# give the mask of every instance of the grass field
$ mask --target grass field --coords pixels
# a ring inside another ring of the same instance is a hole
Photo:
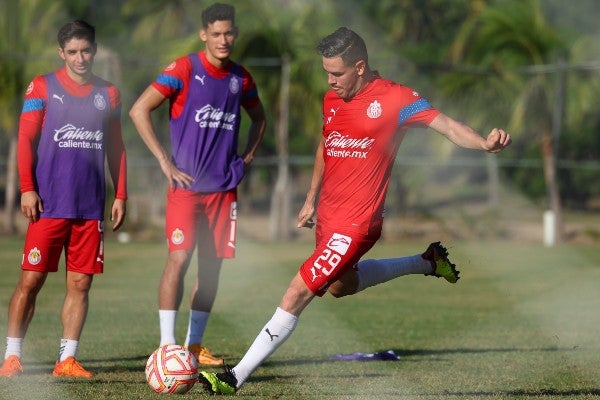
[[[596,246],[562,246],[551,248],[511,243],[446,243],[463,276],[456,286],[431,277],[410,276],[372,288],[354,297],[335,299],[329,296],[314,301],[302,316],[294,335],[282,346],[238,393],[238,397],[277,399],[583,399],[600,398],[600,248]],[[89,381],[54,379],[51,374],[60,336],[59,310],[63,300],[63,272],[51,275],[39,297],[37,309],[24,345],[25,374],[13,379],[0,379],[0,399],[146,399],[165,398],[152,392],[146,384],[143,371],[146,359],[158,343],[156,290],[166,251],[162,242],[120,244],[109,240],[106,247],[106,273],[96,278],[91,295],[91,307],[78,354],[81,361],[98,375]],[[273,312],[289,280],[311,247],[309,242],[263,243],[241,239],[236,259],[225,263],[218,300],[204,340],[215,353],[225,353],[228,361],[235,364]],[[8,303],[18,276],[22,239],[3,237],[0,243],[0,324],[4,338]],[[330,357],[337,353],[372,352],[394,349],[401,357],[400,361],[370,362],[331,361]],[[381,243],[369,254],[375,258],[420,253],[427,243]],[[178,321],[178,336],[183,340],[187,319],[187,304]],[[199,385],[184,397],[207,398]]]

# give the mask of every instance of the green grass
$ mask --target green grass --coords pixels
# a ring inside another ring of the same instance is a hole
[[[458,264],[462,278],[456,286],[431,277],[410,276],[372,288],[356,296],[336,300],[329,296],[315,300],[302,316],[294,335],[258,370],[237,397],[277,399],[505,399],[569,398],[586,399],[600,398],[600,248],[596,246],[559,246],[554,248],[510,243],[458,243],[447,243],[452,260]],[[11,379],[0,379],[0,399],[152,399],[165,398],[152,392],[146,384],[143,371],[146,359],[158,343],[157,286],[167,250],[162,241],[124,244],[107,241],[105,273],[94,280],[90,311],[79,349],[79,359],[98,375],[89,381],[56,379],[51,376],[61,330],[59,314],[64,294],[64,268],[50,276],[38,299],[36,313],[24,343],[24,375]],[[225,353],[230,364],[237,362],[272,313],[299,264],[310,252],[311,243],[260,243],[241,238],[236,259],[225,263],[219,294],[204,341],[215,353]],[[0,325],[5,329],[8,303],[18,276],[22,239],[2,238],[0,245]],[[393,349],[402,357],[399,362],[354,362],[330,361],[330,356],[337,353],[372,352]],[[388,257],[420,253],[427,243],[383,243],[372,249],[371,257]],[[183,340],[187,319],[187,304],[178,321],[178,336]],[[208,398],[197,385],[185,398]]]

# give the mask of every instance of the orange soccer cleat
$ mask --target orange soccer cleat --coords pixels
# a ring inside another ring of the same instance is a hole
[[[18,375],[22,373],[23,371],[22,365],[19,357],[15,355],[12,355],[4,360],[4,362],[0,368],[0,377],[10,377]]]
[[[94,376],[94,373],[86,370],[75,358],[71,356],[60,362],[57,362],[53,371],[53,376],[58,377],[67,377],[86,378],[90,378]]]
[[[196,344],[192,344],[187,347],[188,351],[190,351],[197,359],[199,364],[203,365],[214,366],[219,366],[224,364],[224,360],[211,354],[209,350],[205,347],[197,343]]]

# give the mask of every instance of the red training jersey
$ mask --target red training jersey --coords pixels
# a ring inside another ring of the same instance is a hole
[[[383,209],[391,172],[398,149],[408,127],[412,125],[427,125],[440,113],[412,89],[388,80],[378,77],[366,86],[349,101],[344,101],[332,89],[325,94],[323,105],[323,114],[324,168],[317,213],[319,223],[332,227],[342,227],[363,233],[367,233],[371,227],[380,226],[383,218]]]

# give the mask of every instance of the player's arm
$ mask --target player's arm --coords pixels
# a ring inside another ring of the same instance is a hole
[[[167,153],[157,138],[151,116],[152,111],[159,107],[167,98],[154,87],[151,84],[140,96],[136,101],[129,112],[129,115],[133,122],[139,134],[146,145],[159,162],[161,168],[168,180],[171,187],[176,182],[183,187],[188,187],[193,183],[193,178],[176,168],[171,161]]]
[[[248,142],[245,150],[242,155],[245,165],[249,165],[252,161],[255,153],[259,145],[263,138],[266,127],[266,115],[262,103],[259,101],[257,105],[251,108],[246,109],[246,111],[251,120],[251,124],[248,133]]]
[[[34,169],[37,144],[40,136],[43,124],[45,112],[45,106],[47,99],[47,91],[45,81],[43,77],[36,77],[28,88],[19,121],[19,126],[17,148],[17,165],[19,174],[21,193],[21,213],[32,222],[37,221],[41,212],[43,212],[43,204],[41,199],[36,191],[36,186]]]
[[[109,170],[115,191],[115,198],[112,205],[110,218],[113,223],[113,231],[118,230],[122,225],[124,221],[126,213],[127,187],[127,167],[125,146],[122,138],[121,123],[121,105],[120,94],[115,86],[110,87],[111,105],[112,113],[109,122],[109,128],[107,144],[107,161]]]
[[[495,128],[488,134],[487,138],[483,136],[467,125],[453,119],[443,113],[439,113],[427,126],[435,130],[457,145],[466,148],[486,151],[492,153],[496,153],[501,151],[511,143],[511,136],[502,129]]]
[[[323,153],[324,147],[323,138],[321,138],[316,152],[310,188],[303,206],[299,213],[297,225],[298,228],[305,227],[312,228],[314,225],[312,218],[315,212],[315,204],[320,190],[323,177],[324,165],[324,158]]]

